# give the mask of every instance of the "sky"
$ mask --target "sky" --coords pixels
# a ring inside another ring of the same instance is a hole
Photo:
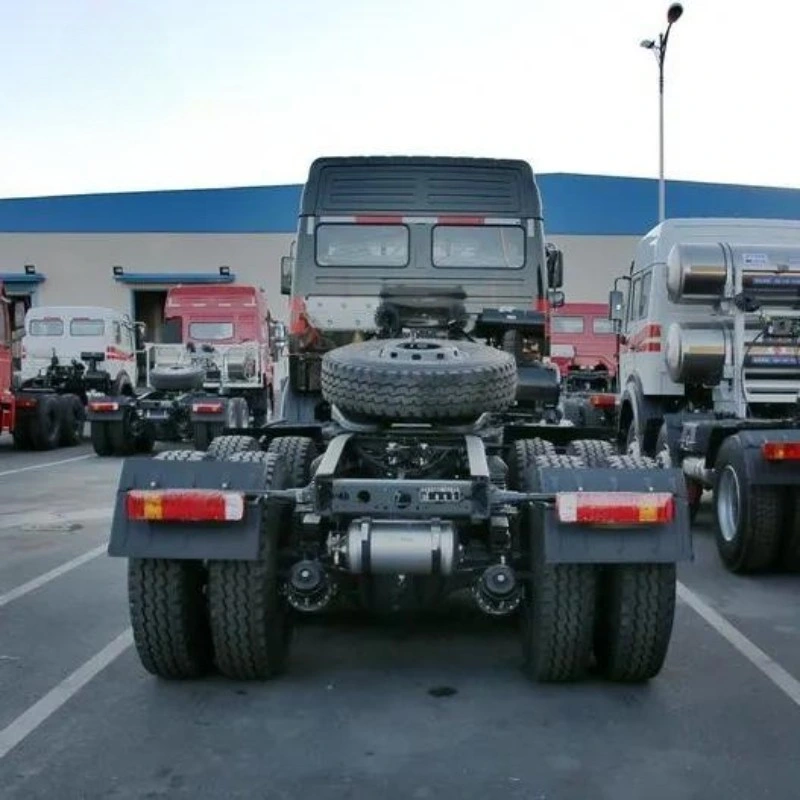
[[[638,44],[664,31],[668,1],[656,0],[297,0],[0,0],[0,197],[302,183],[311,160],[320,155],[405,154],[491,156],[525,158],[536,171],[658,177],[658,68],[654,55]],[[665,65],[665,172],[667,179],[799,187],[797,86],[800,65],[796,51],[800,6],[787,0],[684,0],[684,14],[671,30]]]

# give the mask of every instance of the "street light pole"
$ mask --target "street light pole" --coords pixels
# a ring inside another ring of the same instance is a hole
[[[659,74],[659,181],[658,204],[659,224],[665,220],[665,189],[664,166],[664,65],[669,35],[672,25],[682,16],[683,8],[680,3],[673,3],[667,10],[667,20],[668,24],[665,32],[660,34],[657,42],[653,40],[645,40],[641,42],[641,46],[654,52],[658,64]]]

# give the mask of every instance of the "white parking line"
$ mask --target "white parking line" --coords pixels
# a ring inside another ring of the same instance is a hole
[[[97,557],[106,551],[108,545],[104,544],[74,558],[47,572],[19,586],[0,596],[0,608],[38,588]]]
[[[82,688],[125,651],[133,642],[131,627],[127,629],[116,638],[15,719],[4,729],[0,733],[0,760],[4,757],[59,709]]]
[[[29,471],[36,470],[58,465],[70,463],[91,458],[96,458],[96,454],[88,454],[80,456],[32,465],[24,467],[0,472],[0,477],[15,474],[23,473]]]
[[[739,631],[686,586],[679,582],[677,588],[677,596],[689,606],[793,701],[796,705],[800,706],[800,682]]]

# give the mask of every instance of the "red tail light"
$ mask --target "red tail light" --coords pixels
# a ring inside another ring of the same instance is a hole
[[[561,492],[556,495],[556,510],[559,521],[563,523],[608,524],[630,524],[663,523],[672,521],[674,517],[674,499],[672,493],[594,492]]]
[[[590,402],[592,406],[602,408],[614,407],[616,404],[616,396],[612,394],[595,394],[590,397]]]
[[[89,410],[96,412],[115,412],[119,410],[119,403],[110,401],[89,401]]]
[[[771,461],[800,460],[800,442],[766,442],[762,444],[762,454],[765,460]]]
[[[187,490],[132,490],[127,493],[126,502],[127,515],[129,519],[143,521],[169,521],[182,522],[205,521],[241,521],[244,515],[244,494],[239,492],[231,492],[211,490],[185,489]]]
[[[222,402],[212,402],[210,403],[194,403],[192,406],[193,413],[202,414],[210,414],[221,413],[224,407]]]
[[[38,402],[36,398],[20,398],[16,400],[16,407],[22,409],[31,409],[36,407]]]

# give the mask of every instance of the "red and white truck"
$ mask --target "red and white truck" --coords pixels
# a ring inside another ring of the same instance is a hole
[[[617,370],[617,338],[612,321],[608,319],[608,305],[604,303],[567,303],[553,311],[551,319],[551,361],[557,364],[568,389],[573,383],[576,387],[590,384],[592,389],[612,391],[616,380]]]
[[[83,439],[86,405],[94,397],[112,393],[123,394],[130,390],[136,378],[135,359],[136,327],[127,315],[110,308],[90,306],[41,306],[27,309],[23,324],[13,325],[10,301],[0,287],[0,432],[11,432],[16,448],[42,450],[77,444]],[[14,361],[18,359],[20,369],[16,371]]]
[[[253,286],[240,285],[188,286],[180,285],[169,289],[165,304],[164,343],[146,343],[145,390],[137,395],[126,397],[105,397],[89,403],[88,417],[92,426],[92,441],[98,455],[124,455],[136,452],[150,452],[155,441],[193,441],[198,449],[204,450],[213,438],[227,429],[244,428],[265,423],[274,407],[273,323],[264,292]]]

